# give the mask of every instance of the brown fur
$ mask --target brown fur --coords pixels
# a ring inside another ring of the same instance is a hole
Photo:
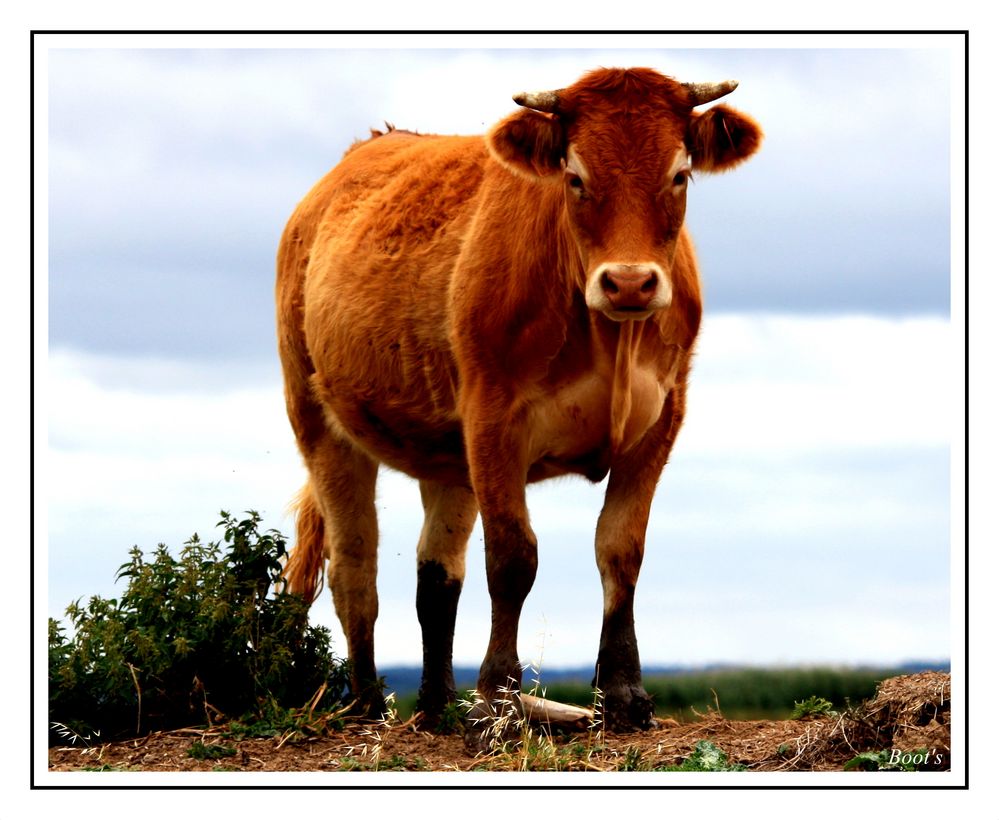
[[[683,417],[686,380],[701,313],[700,283],[692,244],[683,225],[687,188],[670,168],[691,152],[694,169],[726,170],[756,150],[761,135],[753,120],[724,106],[693,113],[679,84],[648,69],[595,71],[561,93],[558,115],[520,109],[493,127],[485,138],[418,135],[392,128],[356,145],[301,203],[286,227],[278,257],[278,334],[289,417],[311,477],[299,505],[299,542],[286,571],[291,588],[313,597],[325,553],[335,602],[357,668],[373,681],[376,542],[373,497],[376,467],[381,462],[421,479],[427,518],[420,544],[421,621],[453,631],[453,611],[434,611],[432,589],[460,589],[464,550],[476,506],[483,519],[493,627],[478,686],[485,696],[520,676],[516,651],[517,621],[537,564],[537,544],[527,516],[525,483],[568,473],[610,479],[597,533],[597,561],[604,587],[604,629],[598,661],[610,724],[646,725],[652,710],[641,687],[631,610],[653,491]],[[651,271],[651,293],[664,298],[635,320],[604,306],[608,265]],[[424,669],[428,701],[439,702],[450,681]],[[587,170],[587,186],[564,169],[569,146]],[[449,653],[449,637],[428,654]]]

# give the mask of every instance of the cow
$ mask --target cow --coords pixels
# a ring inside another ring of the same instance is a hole
[[[481,136],[423,135],[389,127],[354,145],[298,205],[281,238],[277,267],[277,323],[287,411],[309,478],[297,501],[297,541],[286,566],[287,587],[313,600],[328,560],[328,583],[348,645],[352,693],[361,711],[376,718],[385,707],[374,659],[377,545],[375,485],[380,464],[417,478],[425,515],[416,550],[416,609],[423,640],[423,669],[417,709],[430,727],[456,697],[452,665],[453,632],[469,537],[478,514],[483,524],[491,625],[467,737],[483,743],[471,726],[499,709],[500,693],[522,684],[517,642],[520,611],[536,575],[539,547],[528,516],[526,484],[572,473],[607,485],[594,539],[603,596],[603,616],[594,681],[602,693],[602,721],[610,731],[654,726],[653,703],[643,686],[632,610],[653,494],[684,417],[686,386],[702,311],[698,266],[684,220],[690,175],[730,170],[758,150],[763,134],[754,120],[724,104],[695,110],[734,90],[738,83],[682,83],[648,68],[594,70],[564,89],[516,95],[517,109]]]

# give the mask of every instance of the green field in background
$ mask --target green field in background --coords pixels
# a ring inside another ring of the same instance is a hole
[[[873,697],[879,681],[902,674],[903,670],[888,668],[863,668],[805,667],[799,668],[739,668],[645,676],[644,687],[654,699],[657,715],[684,721],[697,720],[697,714],[719,709],[724,717],[741,720],[789,718],[796,702],[815,696],[831,701],[835,709],[840,710]],[[593,704],[595,694],[587,681],[557,680],[547,684],[542,673],[540,687],[536,687],[530,672],[525,672],[523,687],[525,691],[561,702],[589,706]],[[415,707],[416,693],[412,692],[398,696],[397,705],[400,716],[409,717]]]

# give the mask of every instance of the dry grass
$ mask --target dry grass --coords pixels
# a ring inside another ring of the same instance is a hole
[[[795,741],[794,753],[777,770],[815,770],[822,767],[821,761],[848,755],[854,757],[864,751],[896,748],[907,752],[922,748],[935,749],[943,753],[944,767],[949,766],[950,753],[950,677],[947,673],[927,672],[888,679],[880,685],[874,698],[858,707],[831,720],[813,722]]]
[[[459,735],[432,735],[418,730],[412,721],[402,723],[390,716],[378,723],[353,722],[340,729],[324,724],[306,707],[298,717],[299,731],[294,737],[287,732],[274,738],[227,739],[224,727],[160,733],[121,743],[95,743],[93,748],[59,747],[49,751],[50,768],[65,771],[98,766],[147,771],[210,771],[216,763],[191,759],[186,753],[195,737],[206,743],[224,739],[239,751],[229,765],[243,771],[330,771],[414,768],[435,771],[585,771],[654,770],[678,765],[695,753],[698,741],[710,741],[726,754],[729,762],[753,771],[843,771],[845,764],[861,753],[897,749],[908,752],[924,748],[943,753],[941,769],[950,765],[950,677],[945,673],[925,673],[886,680],[872,699],[842,714],[778,721],[734,721],[713,709],[684,724],[667,718],[651,731],[620,734],[605,732],[598,722],[583,731],[564,733],[552,726],[531,724],[508,710],[505,727],[489,753],[477,756],[469,753]]]

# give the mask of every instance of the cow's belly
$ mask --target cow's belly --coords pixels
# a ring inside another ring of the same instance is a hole
[[[440,403],[440,393],[414,382],[408,390],[370,391],[370,386],[351,378],[351,382],[314,376],[323,397],[329,423],[383,463],[415,477],[467,484],[468,470],[461,422],[452,403]],[[600,481],[611,467],[611,387],[609,377],[593,372],[561,385],[533,401],[524,426],[530,456],[529,481],[536,481],[568,473],[582,475],[593,481]],[[619,452],[629,451],[658,420],[671,384],[664,384],[652,370],[635,370],[632,375],[630,408],[625,421]],[[393,402],[385,397],[393,393],[401,397]]]
[[[468,474],[461,425],[455,406],[455,377],[450,359],[445,353],[425,349],[421,357],[407,354],[404,346],[394,341],[381,345],[376,342],[370,345],[362,337],[352,341],[349,353],[335,359],[327,357],[313,376],[313,388],[323,406],[327,423],[336,434],[350,439],[377,460],[414,477],[467,484]]]
[[[579,473],[594,481],[602,480],[611,465],[612,394],[609,375],[591,372],[573,381],[560,386],[535,404],[530,415],[530,450],[532,457],[531,479],[536,480],[567,473]],[[662,383],[654,370],[636,369],[632,374],[630,404],[626,417],[619,452],[628,452],[656,422],[661,414],[670,385]]]
[[[468,471],[460,422],[452,415],[422,415],[403,406],[395,405],[353,394],[339,393],[334,396],[327,395],[324,401],[327,423],[338,435],[348,438],[378,461],[418,479],[429,479],[456,484],[468,484]]]

